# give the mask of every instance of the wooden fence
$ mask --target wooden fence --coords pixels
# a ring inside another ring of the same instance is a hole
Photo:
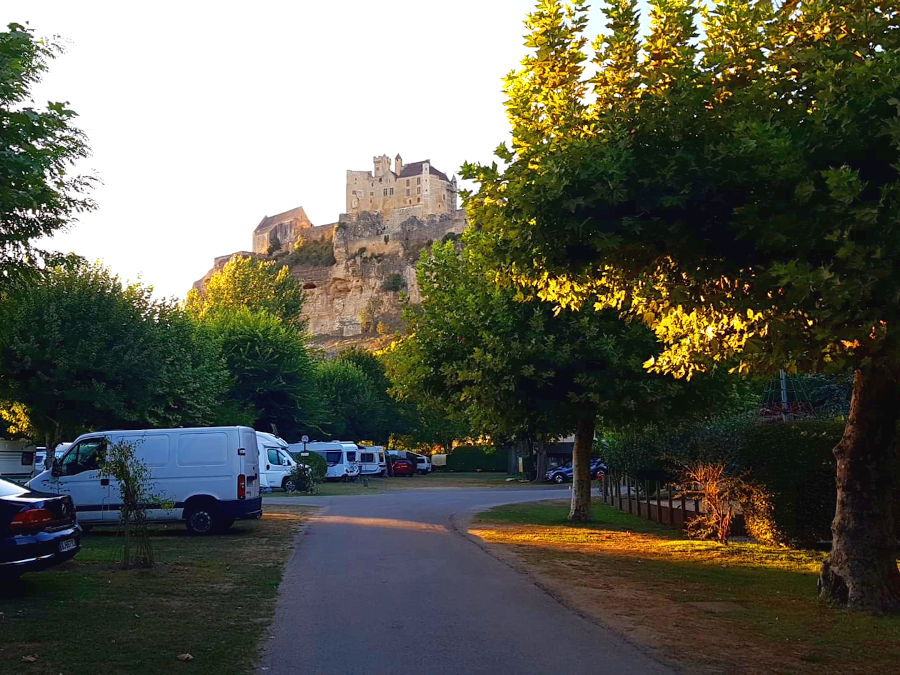
[[[695,514],[703,512],[702,500],[698,498],[688,498],[682,488],[676,484],[655,480],[643,480],[635,478],[626,473],[610,471],[605,474],[600,487],[602,501],[620,510],[626,512],[683,530],[686,524]]]

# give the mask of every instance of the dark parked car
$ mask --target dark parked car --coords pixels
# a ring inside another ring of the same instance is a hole
[[[71,497],[36,492],[0,478],[0,580],[14,579],[25,572],[39,570],[65,561],[77,554],[81,547],[82,528],[76,522],[75,508]]]
[[[552,469],[545,474],[545,480],[554,482],[558,484],[572,481],[573,477],[573,468],[571,463],[564,466]],[[607,465],[598,458],[592,458],[590,464],[590,475],[592,479],[601,477],[608,469]]]
[[[393,457],[392,462],[392,475],[397,476],[405,475],[408,476],[413,476],[415,473],[415,464],[409,459],[397,457]]]

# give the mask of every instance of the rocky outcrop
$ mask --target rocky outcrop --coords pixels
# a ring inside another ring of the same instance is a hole
[[[448,237],[461,235],[466,225],[464,211],[457,210],[447,214],[399,218],[397,212],[386,217],[379,213],[342,214],[337,224],[304,229],[301,235],[308,245],[333,246],[333,257],[323,264],[320,256],[307,256],[302,250],[282,251],[266,257],[289,265],[291,272],[302,284],[306,297],[303,313],[308,322],[308,328],[318,343],[368,343],[383,334],[393,333],[402,327],[402,297],[407,295],[414,304],[420,300],[416,276],[416,266],[422,250]],[[213,269],[193,286],[199,288],[230,259],[230,255],[217,258]],[[244,255],[260,255],[240,252]]]
[[[387,221],[378,213],[344,214],[335,227],[333,240],[335,264],[329,267],[293,266],[291,271],[303,284],[306,294],[304,309],[310,332],[316,336],[349,337],[371,335],[393,331],[400,327],[402,293],[416,303],[420,298],[416,278],[416,267],[421,251],[451,234],[461,234],[466,224],[464,212],[458,212],[420,219],[413,217],[399,223]]]

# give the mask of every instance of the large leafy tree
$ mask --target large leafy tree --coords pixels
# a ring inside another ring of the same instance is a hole
[[[304,298],[300,282],[291,275],[287,266],[279,266],[274,262],[247,256],[234,255],[221,270],[215,273],[201,289],[192,289],[187,293],[186,310],[199,319],[218,312],[232,312],[243,308],[256,312],[264,311],[290,324],[302,327],[303,321],[300,316]]]
[[[315,392],[324,407],[321,428],[330,438],[355,441],[364,440],[384,441],[386,421],[383,396],[384,391],[377,387],[371,376],[354,360],[339,358],[320,362],[316,367]]]
[[[231,414],[231,423],[242,422],[261,430],[269,430],[273,424],[280,435],[290,440],[297,440],[301,434],[319,421],[321,410],[319,399],[315,393],[315,370],[304,335],[268,312],[253,312],[246,308],[234,311],[213,313],[200,323],[208,340],[220,349],[230,377],[226,410]]]
[[[645,326],[620,320],[614,311],[595,315],[563,310],[556,312],[548,302],[521,302],[514,288],[490,284],[477,233],[465,236],[469,246],[460,252],[453,243],[437,244],[419,266],[419,283],[423,298],[421,305],[409,309],[411,336],[396,346],[390,362],[402,392],[416,399],[441,403],[469,421],[477,431],[497,437],[542,438],[575,434],[573,457],[574,483],[570,519],[589,519],[590,489],[589,460],[596,424],[615,427],[672,417],[686,409],[704,412],[704,397],[714,391],[708,386],[689,388],[668,378],[646,373],[641,364],[658,350],[654,336]],[[720,402],[728,399],[728,383],[717,390]]]
[[[76,161],[87,156],[88,149],[84,135],[72,124],[76,114],[64,103],[52,102],[42,109],[35,106],[31,98],[31,89],[48,67],[48,62],[61,50],[56,44],[35,38],[33,31],[18,24],[10,24],[5,31],[0,31],[0,290],[15,277],[34,268],[49,255],[34,247],[34,241],[66,227],[78,213],[92,209],[95,205],[86,195],[94,179],[76,175],[70,171]]]
[[[593,77],[586,76],[583,33],[585,4],[543,0],[529,20],[531,53],[506,83],[513,144],[498,151],[506,166],[469,166],[464,173],[480,185],[467,202],[471,218],[484,228],[499,272],[563,307],[615,309],[648,323],[667,347],[648,367],[685,378],[717,362],[740,356],[739,371],[855,369],[852,408],[843,439],[836,448],[838,496],[832,547],[819,579],[823,597],[855,609],[900,610],[900,578],[890,499],[896,476],[898,417],[900,413],[900,266],[900,182],[900,7],[882,0],[768,2],[651,0],[649,36],[638,37],[635,0],[611,0],[605,4],[609,30],[595,42]]]
[[[225,371],[214,345],[203,338],[183,311],[167,302],[153,301],[150,289],[136,284],[125,285],[101,266],[77,265],[51,268],[37,282],[13,284],[0,303],[0,399],[10,401],[3,416],[36,434],[51,448],[59,441],[90,429],[209,424],[214,421],[227,384]]]

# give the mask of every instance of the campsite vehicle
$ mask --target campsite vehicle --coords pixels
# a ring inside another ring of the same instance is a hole
[[[263,490],[267,489],[281,488],[287,491],[293,491],[296,487],[293,473],[297,463],[289,452],[289,446],[286,441],[272,434],[256,431],[259,454],[260,480],[260,486]]]
[[[31,476],[34,463],[35,447],[29,440],[0,440],[0,475],[10,481],[25,481]]]
[[[77,523],[74,504],[69,496],[53,495],[33,491],[8,481],[0,479],[0,580],[14,579],[25,572],[43,569],[72,558],[80,550],[82,529]]]
[[[554,482],[558,484],[568,482],[573,480],[573,469],[571,461],[564,466],[552,469],[545,474],[545,480]],[[601,478],[607,470],[606,464],[599,458],[594,457],[590,461],[590,479]]]
[[[339,441],[332,442],[313,442],[290,444],[290,452],[295,453],[303,451],[314,452],[324,458],[328,465],[325,480],[355,480],[361,473],[356,459],[358,451],[355,445],[345,444]],[[348,447],[352,445],[352,450]]]
[[[359,462],[361,475],[377,475],[382,476],[386,475],[387,470],[387,466],[384,448],[381,446],[369,446],[359,445]]]
[[[32,471],[32,477],[51,467],[48,461],[48,450],[44,447],[36,447],[34,458],[34,463]],[[60,457],[64,454],[66,449],[72,445],[69,441],[57,445],[55,450],[54,457]]]
[[[411,477],[415,474],[415,465],[411,460],[401,456],[393,455],[391,458],[391,471],[394,476],[401,476],[403,475]]]
[[[414,459],[416,470],[419,474],[426,475],[432,471],[431,462],[427,456],[416,453],[407,452],[407,457],[412,460]]]
[[[79,522],[86,524],[118,523],[121,500],[118,481],[100,472],[100,464],[108,448],[121,442],[134,444],[136,459],[146,465],[150,472],[151,492],[156,499],[147,510],[147,520],[162,522],[184,520],[190,534],[203,535],[227,529],[236,519],[261,518],[262,507],[259,489],[259,457],[256,432],[248,427],[212,427],[93,432],[78,437],[62,456],[55,459],[51,469],[41,472],[26,485],[29,489],[70,496],[75,505]]]

